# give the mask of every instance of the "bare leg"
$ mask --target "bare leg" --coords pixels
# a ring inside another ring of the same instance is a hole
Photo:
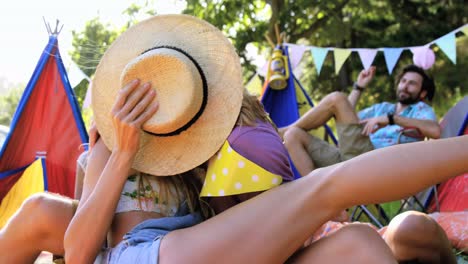
[[[468,136],[399,145],[376,150],[332,166],[315,170],[308,176],[267,191],[222,213],[196,226],[172,232],[165,236],[161,243],[159,259],[160,263],[215,263],[221,261],[225,263],[283,263],[325,222],[344,209],[357,204],[367,204],[394,200],[406,197],[438,182],[446,180],[468,170]]]
[[[335,117],[337,123],[351,124],[360,122],[354,109],[344,93],[338,92],[333,92],[324,97],[317,105],[311,109],[292,125],[306,130],[315,129],[323,125],[333,117]]]
[[[439,263],[456,264],[456,258],[452,252],[450,243],[445,233],[439,225],[431,218],[425,214],[413,211],[409,211],[398,215],[391,221],[384,235],[384,239],[392,250],[397,260],[402,261],[417,260],[421,263]]]
[[[311,172],[315,167],[311,158],[307,150],[307,146],[309,145],[310,135],[304,130],[298,127],[290,126],[283,136],[285,146],[296,168],[302,177]]]
[[[280,133],[283,137],[285,146],[290,154],[291,158],[299,173],[303,176],[311,172],[315,167],[313,162],[308,153],[307,148],[311,142],[311,138],[307,131],[317,128],[323,125],[333,117],[335,117],[337,123],[348,124],[357,124],[359,120],[352,106],[348,100],[345,94],[338,92],[334,92],[323,98],[318,105],[310,110],[294,123],[288,127],[280,129]]]
[[[351,224],[343,227],[330,235],[315,242],[298,252],[286,262],[289,263],[349,263],[354,263],[358,264],[363,263],[397,263],[390,249],[377,232],[368,226],[363,224]]]
[[[64,255],[63,239],[66,229],[73,216],[72,200],[66,197],[47,193],[39,193],[28,198],[0,232],[0,252],[9,252],[0,254],[0,263],[33,263],[34,261],[42,251],[48,251],[56,255]]]

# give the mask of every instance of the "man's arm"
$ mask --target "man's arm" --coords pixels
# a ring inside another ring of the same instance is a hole
[[[428,120],[409,118],[401,116],[396,115],[392,118],[394,119],[394,123],[400,126],[405,127],[413,127],[418,129],[420,133],[426,137],[436,139],[440,138],[441,133],[441,129],[437,121],[432,120]]]
[[[404,117],[397,115],[393,115],[394,124],[398,125],[402,127],[409,127],[416,128],[423,136],[431,138],[436,139],[440,138],[441,133],[441,129],[439,125],[436,121],[432,120],[417,119],[413,118]],[[389,125],[389,120],[387,115],[361,120],[360,123],[364,125],[362,134],[369,135],[374,132],[383,127]]]
[[[354,88],[348,96],[348,100],[351,104],[354,110],[357,104],[357,103],[360,98],[361,94],[366,87],[373,78],[375,74],[375,66],[371,66],[368,70],[362,70],[358,76],[357,80],[354,86],[352,87]]]
[[[354,110],[355,109],[356,109],[357,102],[358,102],[361,96],[362,92],[361,90],[356,89],[352,89],[352,90],[348,96],[348,99],[351,104]]]

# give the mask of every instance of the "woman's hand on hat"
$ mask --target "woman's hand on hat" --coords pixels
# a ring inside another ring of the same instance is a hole
[[[129,154],[135,155],[139,146],[140,131],[143,124],[155,114],[158,108],[158,102],[154,100],[156,94],[155,90],[151,88],[151,83],[146,83],[140,86],[140,81],[136,79],[124,86],[120,91],[112,109],[112,116],[115,134],[113,152],[118,151]]]

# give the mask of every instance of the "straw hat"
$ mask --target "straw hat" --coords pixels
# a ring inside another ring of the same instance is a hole
[[[163,15],[150,18],[130,28],[119,37],[104,54],[96,70],[92,91],[92,106],[97,127],[106,146],[112,150],[114,139],[112,121],[110,113],[119,90],[132,79],[139,78],[142,83],[150,81],[157,94],[159,109],[155,115],[142,126],[140,145],[133,166],[136,170],[158,176],[173,175],[190,170],[206,161],[221,147],[235,125],[242,103],[243,83],[239,59],[233,46],[219,30],[205,21],[186,15]]]

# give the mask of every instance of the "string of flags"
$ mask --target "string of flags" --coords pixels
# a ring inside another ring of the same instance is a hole
[[[425,69],[431,68],[435,61],[435,55],[431,47],[433,44],[437,45],[452,62],[456,65],[456,32],[462,32],[468,36],[468,23],[441,37],[422,46],[398,47],[363,48],[346,48],[326,47],[308,46],[289,43],[283,43],[288,47],[291,64],[292,69],[296,68],[304,55],[305,51],[310,50],[311,55],[316,66],[317,74],[320,74],[321,69],[328,52],[333,53],[335,65],[335,73],[338,74],[343,65],[352,52],[357,52],[364,68],[367,69],[371,66],[378,52],[383,52],[387,68],[389,74],[391,74],[401,55],[404,50],[410,50],[413,54],[413,63]],[[267,69],[268,65],[264,65],[261,69],[257,73],[263,76]]]
[[[437,45],[452,62],[456,65],[456,33],[462,32],[468,37],[468,23],[443,36],[426,44],[421,46],[398,47],[362,48],[347,48],[323,47],[299,45],[291,43],[283,43],[288,47],[289,53],[289,58],[291,65],[291,70],[294,70],[299,64],[303,57],[305,52],[309,50],[316,67],[317,74],[320,74],[323,63],[329,51],[333,54],[335,65],[335,73],[338,74],[344,63],[353,52],[357,52],[364,69],[368,69],[372,64],[378,52],[383,52],[387,68],[389,74],[391,74],[401,55],[404,50],[410,50],[413,54],[413,63],[425,69],[431,68],[435,61],[435,55],[431,47],[433,44]],[[265,76],[268,68],[268,60],[257,72],[246,85],[248,90],[255,94],[260,94],[262,83],[258,75]],[[75,70],[76,74],[70,74],[78,77],[70,79],[77,79],[73,82],[77,84],[84,78],[91,80],[81,70]],[[88,108],[90,104],[90,89],[88,89],[83,106],[83,108]]]

